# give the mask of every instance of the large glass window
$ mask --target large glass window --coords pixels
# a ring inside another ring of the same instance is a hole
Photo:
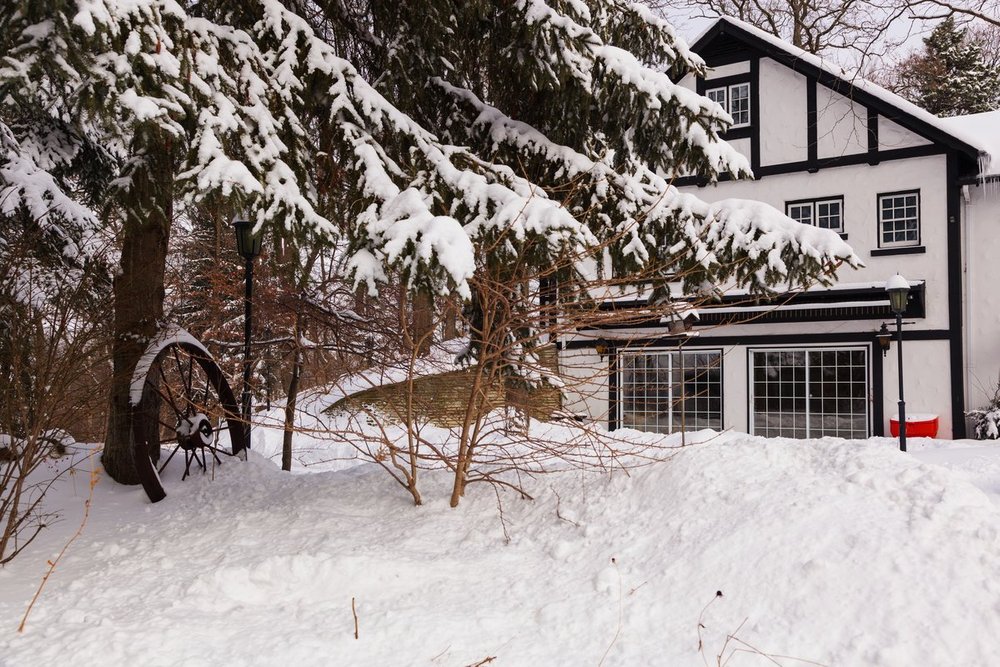
[[[767,437],[812,438],[827,436],[850,438],[865,438],[869,436],[867,348],[853,349],[816,349],[768,350],[751,352],[751,433]]]
[[[919,192],[879,195],[879,230],[880,246],[884,247],[920,245],[919,199]]]
[[[620,378],[620,422],[623,427],[665,433],[706,428],[722,430],[721,351],[705,351],[671,350],[661,351],[622,352],[619,357]]]

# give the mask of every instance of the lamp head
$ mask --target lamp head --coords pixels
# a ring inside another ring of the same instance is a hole
[[[244,258],[251,261],[261,254],[262,236],[260,233],[254,234],[254,224],[249,220],[235,219],[234,224],[236,236],[238,253]]]
[[[909,282],[897,273],[886,282],[885,289],[888,294],[890,302],[890,306],[894,314],[901,316],[906,309],[907,301],[910,288]]]

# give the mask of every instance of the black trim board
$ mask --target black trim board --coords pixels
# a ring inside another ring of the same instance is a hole
[[[750,100],[750,126],[751,130],[750,139],[750,154],[751,169],[755,175],[761,166],[760,145],[761,122],[760,111],[760,92],[759,57],[753,57],[750,61],[750,77],[751,81]]]
[[[674,347],[684,346],[703,347],[741,345],[774,345],[840,343],[872,343],[877,345],[876,335],[878,331],[874,329],[870,331],[833,333],[797,334],[774,334],[678,337],[672,336],[641,338],[615,341],[612,350],[628,347]],[[950,341],[952,337],[950,330],[919,330],[907,329],[904,325],[903,334],[904,341]],[[587,349],[595,346],[598,338],[559,342],[559,350]],[[887,324],[892,324],[890,320],[885,320]]]
[[[608,381],[608,430],[615,430],[619,427],[620,413],[620,394],[618,384],[618,375],[619,371],[618,362],[618,356],[613,346],[608,353],[608,368],[609,372]]]
[[[961,227],[961,186],[958,182],[958,154],[950,152],[947,159],[947,173],[945,185],[947,194],[947,239],[948,305],[949,327],[951,332],[950,343],[950,368],[952,403],[952,438],[966,438],[965,410],[966,402],[964,382],[964,372],[963,309]]]
[[[869,107],[867,115],[867,124],[869,164],[876,165],[879,163],[879,115]]]
[[[818,113],[817,90],[817,82],[815,78],[807,78],[807,157],[808,171],[813,172],[818,171]]]
[[[871,156],[868,152],[859,153],[822,159],[813,164],[809,160],[760,166],[754,169],[754,176],[758,179],[768,176],[831,168],[869,164]],[[878,161],[886,161],[947,154],[946,150],[939,146],[933,144],[881,151],[877,154]],[[675,179],[674,186],[681,187],[695,185],[701,186],[709,184],[706,178],[698,176],[686,176]],[[719,175],[718,182],[724,182],[734,180],[727,172]]]
[[[884,367],[886,355],[882,351],[877,341],[872,346],[871,372],[872,376],[872,436],[884,436],[884,426],[885,414],[884,403],[885,399],[884,382]],[[880,396],[880,401],[874,398]]]

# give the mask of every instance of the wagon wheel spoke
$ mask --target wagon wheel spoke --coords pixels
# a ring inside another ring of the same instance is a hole
[[[160,389],[160,383],[155,384],[153,385],[156,391],[161,397],[165,398],[172,407],[177,415],[180,416],[180,411],[173,397],[173,394],[170,388],[170,383],[165,374],[162,362],[161,364],[158,364],[158,369],[162,382],[162,386],[166,388],[166,396]]]
[[[181,449],[181,445],[178,443],[176,447],[172,451],[166,460],[159,468],[158,472],[162,473],[171,460],[177,452],[177,451]]]

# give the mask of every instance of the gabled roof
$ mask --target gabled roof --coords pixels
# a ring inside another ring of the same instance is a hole
[[[992,171],[1000,171],[1000,151],[989,145],[989,141],[972,127],[953,122],[957,119],[942,119],[878,85],[824,59],[800,49],[773,35],[733,17],[724,16],[716,20],[693,42],[692,50],[700,54],[708,45],[722,36],[731,37],[805,75],[814,77],[828,87],[931,140],[957,150],[983,163],[993,164]],[[1000,134],[1000,127],[993,133]]]

